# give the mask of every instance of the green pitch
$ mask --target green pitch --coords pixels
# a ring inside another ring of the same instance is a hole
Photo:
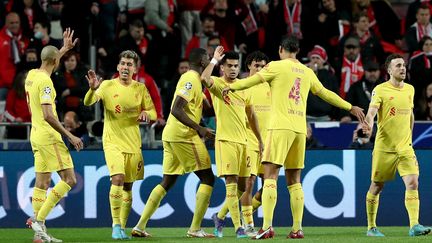
[[[387,236],[383,238],[369,238],[365,236],[365,227],[304,227],[305,238],[299,242],[327,242],[331,243],[366,242],[392,242],[390,243],[399,242],[403,243],[412,242],[431,242],[432,235],[412,238],[408,236],[408,227],[380,227],[380,230]],[[134,238],[126,242],[200,242],[207,241],[216,242],[220,243],[225,242],[257,242],[252,240],[246,239],[237,240],[231,226],[224,230],[225,237],[221,239],[193,239],[185,237],[187,228],[148,228],[148,232],[152,234],[151,238],[140,239]],[[118,242],[111,239],[111,228],[49,228],[49,233],[61,239],[65,242]],[[31,229],[0,229],[0,241],[8,243],[23,242],[32,242],[33,232]],[[263,242],[286,241],[286,236],[289,228],[275,227],[276,237],[272,240],[267,240]],[[213,230],[206,227],[207,233]],[[126,231],[130,235],[130,229]]]

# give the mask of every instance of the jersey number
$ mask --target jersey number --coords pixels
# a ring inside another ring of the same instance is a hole
[[[292,87],[289,94],[289,99],[293,99],[294,100],[296,105],[298,105],[300,102],[300,92],[301,78],[296,78],[296,79],[293,86]]]

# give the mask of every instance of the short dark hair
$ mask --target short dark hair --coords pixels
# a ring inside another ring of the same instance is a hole
[[[418,13],[420,9],[427,10],[429,10],[429,4],[425,3],[422,3],[418,8],[416,12],[417,13]]]
[[[200,16],[200,21],[203,23],[206,21],[214,22],[215,20],[215,19],[212,15],[206,14]]]
[[[140,19],[136,19],[129,24],[130,27],[143,28],[144,26],[143,27],[143,23]]]
[[[297,37],[293,35],[287,35],[283,37],[280,43],[280,47],[286,51],[290,53],[298,53],[299,51],[299,41]]]
[[[43,27],[41,28],[46,28],[47,30],[47,32],[48,36],[51,32],[51,26],[49,22],[45,20],[36,20],[35,24],[38,23]]]
[[[122,51],[119,56],[119,60],[121,60],[121,58],[126,58],[135,60],[134,61],[135,67],[138,68],[138,62],[140,61],[140,57],[139,56],[135,51],[129,50],[124,50],[126,51]]]
[[[394,54],[390,54],[386,59],[385,64],[385,68],[387,71],[389,67],[392,60],[394,59],[403,58],[403,56],[399,54],[395,53],[392,53]]]
[[[252,62],[255,61],[257,62],[264,61],[267,63],[269,62],[269,57],[268,59],[267,55],[260,51],[255,51],[251,53],[246,57],[245,63],[246,65],[246,69],[249,70],[248,66],[251,65]]]
[[[200,66],[201,61],[203,57],[203,56],[207,55],[207,51],[205,49],[201,48],[195,48],[190,51],[188,59],[191,65],[196,65]]]
[[[419,41],[419,50],[421,50],[422,52],[423,48],[423,47],[427,40],[432,40],[432,37],[428,36],[429,35],[424,35]]]
[[[239,60],[240,58],[239,53],[238,53],[234,51],[229,51],[225,53],[223,59],[222,58],[221,63],[222,65],[226,63],[226,60]]]
[[[362,12],[358,13],[353,16],[353,18],[352,22],[354,23],[358,23],[362,17],[364,17],[368,18],[368,15],[366,13]]]

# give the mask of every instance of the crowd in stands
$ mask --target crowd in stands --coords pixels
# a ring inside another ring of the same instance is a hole
[[[90,55],[93,50],[97,58],[95,70],[104,79],[116,78],[118,55],[122,50],[131,49],[140,54],[141,62],[134,80],[144,83],[149,90],[157,111],[159,124],[162,128],[169,113],[173,92],[178,79],[189,67],[187,59],[191,49],[198,47],[207,49],[210,56],[219,44],[225,49],[238,51],[244,60],[248,53],[258,50],[265,52],[272,60],[278,60],[279,41],[283,35],[296,35],[301,41],[301,50],[297,58],[313,69],[325,87],[337,93],[353,104],[367,110],[373,88],[388,78],[382,64],[389,53],[401,53],[406,57],[408,74],[407,82],[413,84],[416,90],[415,109],[416,120],[432,120],[432,27],[431,22],[432,0],[415,0],[404,5],[405,13],[397,13],[390,2],[385,0],[170,0],[0,0],[0,11],[0,116],[3,121],[14,123],[31,121],[22,84],[27,72],[40,65],[39,51],[46,45],[61,47],[62,32],[64,28],[71,27],[79,39],[79,44],[62,58],[59,68],[52,76],[57,96],[58,115],[63,118],[72,111],[78,123],[94,120],[94,112],[81,104],[89,85],[84,77],[90,67]],[[311,94],[308,103],[307,116],[309,121],[333,121],[352,122],[355,118],[327,104]],[[7,133],[12,137],[21,137],[20,131]],[[243,63],[241,77],[246,76]]]

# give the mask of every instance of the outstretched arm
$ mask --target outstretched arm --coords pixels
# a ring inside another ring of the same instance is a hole
[[[224,56],[224,49],[222,46],[218,46],[215,50],[213,57],[213,58],[204,70],[201,75],[201,82],[208,88],[212,86],[213,84],[213,80],[211,79],[211,75],[216,64],[220,61],[221,61]]]

